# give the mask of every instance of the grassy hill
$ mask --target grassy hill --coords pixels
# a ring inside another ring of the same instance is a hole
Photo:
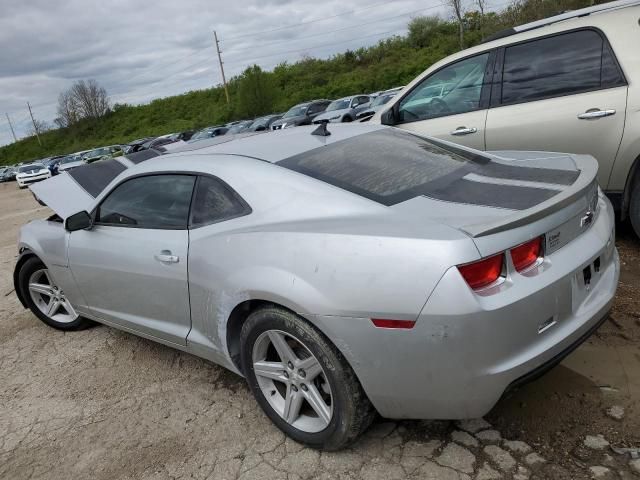
[[[44,146],[40,147],[35,137],[27,137],[17,142],[0,148],[0,164],[12,164],[58,154],[63,154],[110,144],[125,143],[136,138],[202,127],[269,112],[285,111],[294,104],[313,98],[334,98],[351,94],[375,91],[406,84],[434,62],[459,50],[457,23],[432,17],[418,17],[409,22],[409,33],[405,36],[397,36],[383,40],[374,46],[345,52],[324,60],[309,58],[293,63],[283,63],[269,72],[257,71],[266,86],[260,99],[247,95],[245,84],[255,71],[250,68],[243,74],[231,79],[229,86],[232,103],[227,105],[223,89],[218,87],[155,100],[148,104],[139,106],[117,105],[106,116],[96,120],[83,120],[68,128],[52,130],[40,135]],[[483,15],[471,10],[465,17],[465,47],[478,44],[483,37],[500,30],[541,18],[569,9],[581,8],[594,3],[590,0],[516,0],[501,12]]]

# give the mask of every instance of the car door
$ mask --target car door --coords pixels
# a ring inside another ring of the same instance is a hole
[[[307,112],[307,116],[308,122],[304,124],[312,124],[312,120],[321,113],[325,111],[330,102],[317,102],[312,104],[308,108]]]
[[[90,312],[97,317],[127,330],[169,342],[184,345],[191,325],[187,269],[187,258],[189,242],[188,219],[195,177],[181,174],[157,174],[130,178],[117,186],[101,201],[94,213],[94,225],[92,229],[72,232],[69,239],[69,265]]]
[[[355,114],[359,113],[364,110],[370,107],[371,102],[370,97],[366,96],[358,96],[352,100],[352,107],[354,111]]]
[[[397,101],[394,107],[396,126],[421,134],[443,139],[477,149],[484,149],[484,129],[490,91],[489,78],[492,73],[493,54],[489,51],[454,62],[441,68],[428,76],[405,95]]]
[[[627,90],[626,81],[602,32],[592,29],[584,29],[549,36],[508,46],[500,50],[496,67],[496,77],[486,124],[486,150],[503,150],[507,149],[552,151],[591,154],[599,161],[598,181],[605,189],[621,140],[625,122]]]

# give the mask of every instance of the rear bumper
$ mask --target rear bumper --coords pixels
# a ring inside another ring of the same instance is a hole
[[[594,224],[579,237],[546,258],[534,275],[526,276],[516,274],[507,279],[504,290],[492,295],[480,296],[470,290],[455,267],[449,270],[436,287],[411,330],[376,329],[368,318],[316,317],[317,324],[336,344],[352,366],[370,399],[381,415],[390,418],[474,418],[486,414],[507,390],[548,370],[589,337],[607,315],[615,296],[619,275],[619,257],[614,245],[614,216],[610,203],[601,198],[600,210]],[[590,289],[584,287],[583,270],[588,267],[593,273]]]

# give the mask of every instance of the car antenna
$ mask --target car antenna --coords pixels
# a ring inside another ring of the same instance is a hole
[[[312,135],[323,136],[327,136],[331,135],[331,132],[327,130],[327,125],[328,121],[322,121],[319,125],[311,134]]]

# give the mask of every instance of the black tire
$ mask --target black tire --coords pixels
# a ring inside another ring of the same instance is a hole
[[[631,195],[629,209],[629,215],[631,222],[633,228],[637,236],[640,237],[640,179],[636,179],[634,183]]]
[[[35,315],[43,322],[53,328],[64,331],[74,331],[86,329],[96,324],[92,321],[80,316],[74,321],[65,323],[59,322],[49,317],[36,306],[30,294],[28,286],[29,279],[33,273],[40,269],[47,268],[38,258],[34,256],[28,259],[22,264],[18,274],[18,284],[22,297],[31,311]]]
[[[274,306],[260,309],[250,314],[242,327],[240,343],[242,368],[248,383],[259,405],[277,427],[294,440],[313,448],[327,450],[338,450],[355,441],[368,427],[375,417],[376,413],[353,371],[336,347],[319,331],[305,320],[286,310]],[[252,353],[254,345],[260,335],[269,330],[278,330],[292,335],[303,343],[319,362],[323,369],[332,393],[333,415],[327,427],[316,433],[305,432],[294,427],[281,417],[268,402],[258,383],[253,367]]]
[[[351,122],[354,120],[349,116],[344,116],[342,122],[345,123]]]

